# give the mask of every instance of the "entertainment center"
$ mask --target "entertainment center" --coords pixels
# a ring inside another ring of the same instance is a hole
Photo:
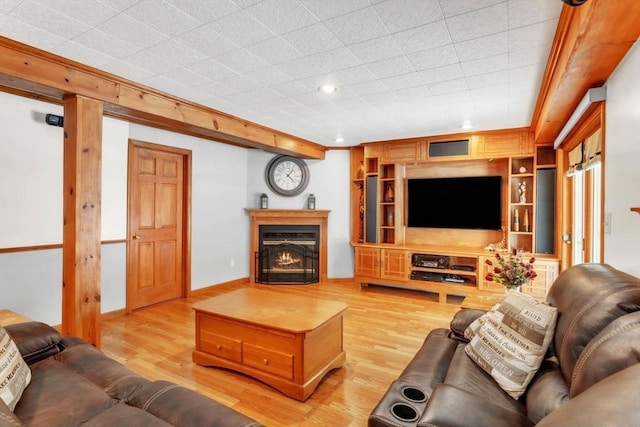
[[[352,244],[355,250],[355,280],[361,285],[373,284],[406,287],[437,293],[440,302],[446,302],[449,295],[479,295],[504,291],[503,287],[485,279],[489,269],[486,261],[494,259],[496,250],[517,249],[536,257],[535,267],[538,277],[521,290],[543,299],[559,270],[556,223],[556,156],[552,146],[534,146],[532,133],[528,128],[365,143],[351,149],[351,176]]]

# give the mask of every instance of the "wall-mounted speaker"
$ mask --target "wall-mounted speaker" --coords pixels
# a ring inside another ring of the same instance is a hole
[[[572,7],[576,7],[581,5],[585,3],[588,0],[560,0],[564,3]]]
[[[64,119],[63,116],[52,114],[46,114],[45,118],[45,122],[49,125],[63,127],[63,123]]]

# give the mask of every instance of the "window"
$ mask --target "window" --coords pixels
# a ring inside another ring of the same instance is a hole
[[[601,131],[598,129],[568,153],[569,167],[566,175],[569,181],[571,222],[571,239],[565,239],[565,243],[571,243],[571,259],[566,266],[589,262],[602,262],[602,202]]]

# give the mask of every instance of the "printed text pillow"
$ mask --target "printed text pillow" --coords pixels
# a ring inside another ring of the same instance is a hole
[[[0,325],[0,399],[2,399],[12,412],[13,411],[21,396],[31,379],[31,372],[28,365],[24,361],[16,345],[10,336],[4,328]]]
[[[509,291],[506,296],[487,313],[474,321],[465,331],[465,337],[471,341],[465,348],[466,354],[480,367],[492,376],[503,390],[516,400],[522,395],[541,364],[553,337],[557,315],[557,309],[537,300],[532,296],[515,291]]]

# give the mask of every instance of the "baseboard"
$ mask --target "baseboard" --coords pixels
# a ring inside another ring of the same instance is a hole
[[[249,277],[241,278],[226,282],[219,283],[195,290],[188,291],[188,296],[196,296],[200,294],[205,293],[219,286],[228,286],[249,285]]]

